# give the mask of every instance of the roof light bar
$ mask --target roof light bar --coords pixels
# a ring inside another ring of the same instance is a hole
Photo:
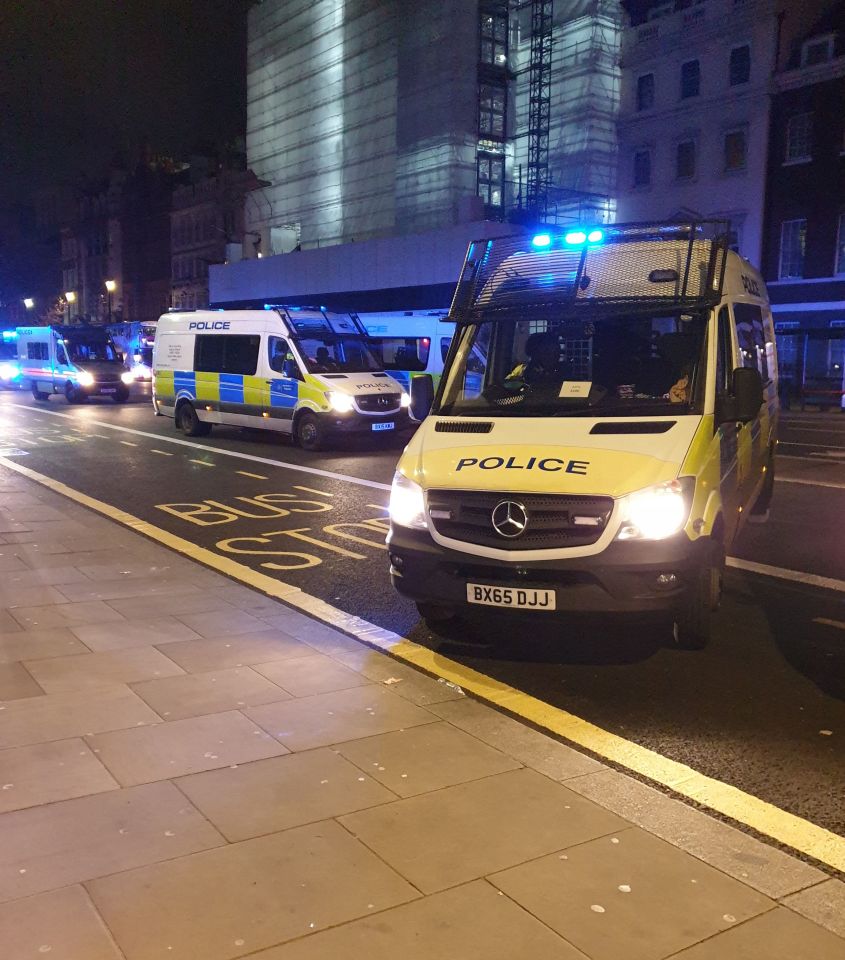
[[[532,243],[535,247],[542,248],[550,246],[552,241],[551,235],[547,233],[535,235],[532,240]]]

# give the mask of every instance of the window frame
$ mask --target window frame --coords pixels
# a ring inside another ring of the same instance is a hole
[[[739,86],[750,82],[751,76],[751,46],[749,42],[732,47],[729,55],[728,74],[728,81],[729,87]],[[744,79],[734,79],[734,73],[735,68],[734,59],[735,55],[743,50],[747,51],[747,57],[746,74]]]
[[[680,100],[690,99],[700,95],[701,89],[701,63],[698,57],[682,62],[680,76]],[[685,92],[685,68],[694,64],[696,68],[695,79],[695,88],[694,92]]]
[[[655,73],[652,71],[637,77],[635,94],[636,112],[644,112],[653,109],[655,105]],[[649,93],[650,97],[650,102],[643,104],[641,95],[643,91],[641,87],[642,82],[650,78],[651,84]]]
[[[783,165],[808,162],[812,160],[813,136],[813,111],[806,111],[791,115],[786,122]],[[792,149],[796,139],[792,126],[799,120],[806,121],[807,128],[804,132],[804,142],[806,146],[806,152],[793,154]]]
[[[835,37],[834,33],[828,33],[809,38],[802,43],[801,52],[801,67],[808,67],[815,66],[828,62],[833,59],[835,50]],[[826,55],[823,59],[810,61],[808,54],[810,50],[821,46],[825,47]]]
[[[482,6],[479,12],[479,63],[496,68],[506,69],[509,58],[509,16],[507,8],[494,8]],[[504,26],[504,39],[497,39],[496,34],[497,23]],[[489,56],[485,55],[485,44],[490,46]],[[491,27],[488,32],[486,20],[490,19]],[[500,53],[503,58],[501,61],[496,58]]]
[[[506,83],[488,80],[483,80],[478,83],[478,131],[481,138],[498,142],[503,142],[507,137],[508,115],[508,92]],[[500,92],[502,105],[501,112],[495,109],[495,91]],[[501,121],[501,132],[497,133],[493,126],[500,117]],[[488,121],[489,129],[484,128],[484,119]],[[489,101],[489,107],[485,106],[485,101]],[[489,91],[489,97],[485,91]]]
[[[735,173],[747,171],[748,165],[748,132],[746,126],[739,126],[723,132],[723,172],[728,173]],[[742,162],[741,166],[729,166],[728,138],[737,135],[742,135]]]
[[[807,220],[806,216],[801,218],[793,218],[781,221],[780,239],[778,261],[778,280],[799,279],[803,279],[804,266],[804,262],[806,251],[806,240]],[[789,273],[784,272],[784,250],[785,228],[794,224],[803,224],[803,237],[801,241],[800,264],[800,273]]]
[[[698,157],[697,142],[695,138],[691,137],[687,137],[676,142],[675,149],[675,179],[685,181],[695,180],[697,174],[697,165]],[[690,173],[681,173],[681,148],[691,144],[692,169]]]
[[[485,152],[479,152],[476,157],[476,194],[484,201],[485,209],[503,211],[505,204],[505,155],[501,154]],[[484,163],[489,164],[491,176],[487,178],[482,177],[482,167]],[[493,193],[498,187],[500,191],[500,203],[494,203],[492,199]],[[495,179],[492,174],[494,167],[502,174],[500,180]]]
[[[652,150],[648,146],[634,149],[632,157],[632,182],[634,188],[639,188],[650,187],[652,182],[651,173],[651,165]],[[645,157],[647,177],[642,180],[638,179],[638,157]]]

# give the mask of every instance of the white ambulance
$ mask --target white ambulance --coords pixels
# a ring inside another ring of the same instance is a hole
[[[261,310],[201,311],[164,314],[158,321],[153,357],[153,406],[157,414],[173,417],[177,426],[188,436],[206,435],[215,423],[272,430],[290,435],[305,449],[318,450],[336,436],[394,436],[411,428],[408,412],[409,396],[385,370],[369,348],[366,332],[354,315],[331,314],[321,309],[278,307]]]
[[[764,519],[772,495],[778,407],[775,338],[765,286],[757,270],[727,248],[727,223],[618,225],[471,243],[450,311],[458,329],[435,397],[431,379],[422,375],[411,380],[412,416],[424,420],[400,461],[390,497],[389,571],[397,591],[417,601],[420,613],[432,622],[495,607],[560,617],[570,611],[661,611],[673,616],[677,643],[692,648],[706,644],[719,600],[726,555],[749,515]],[[469,368],[484,357],[482,374]]]

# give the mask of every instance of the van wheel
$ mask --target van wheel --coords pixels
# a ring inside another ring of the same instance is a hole
[[[719,542],[715,541],[711,549],[710,562],[702,566],[696,574],[683,606],[675,613],[674,633],[675,647],[686,650],[700,650],[705,648],[710,640],[712,630],[713,614],[720,608],[722,593],[725,562],[724,549]]]
[[[318,451],[322,449],[325,443],[325,432],[319,419],[313,413],[304,413],[298,421],[296,429],[296,437],[299,444],[305,451]]]
[[[112,398],[115,403],[126,403],[129,399],[130,395],[130,391],[128,387],[118,389],[116,394]]]
[[[445,623],[454,619],[456,615],[454,609],[427,602],[417,602],[416,605],[419,616],[432,625]]]
[[[200,420],[192,404],[186,401],[180,405],[176,415],[176,423],[178,428],[187,436],[191,437],[208,435],[211,431],[211,425]]]
[[[87,401],[87,396],[81,391],[74,387],[72,383],[67,382],[65,386],[65,395],[66,399],[69,404],[84,403]]]
[[[33,398],[38,401],[49,401],[50,393],[42,391],[38,389],[34,381],[31,385],[31,390]]]

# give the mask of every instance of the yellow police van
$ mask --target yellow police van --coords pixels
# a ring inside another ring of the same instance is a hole
[[[765,286],[757,270],[728,247],[728,223],[630,224],[480,241],[470,245],[449,314],[458,326],[437,394],[424,374],[411,380],[411,416],[424,420],[400,460],[391,491],[389,547],[391,582],[431,622],[496,607],[552,617],[572,611],[659,612],[673,616],[677,644],[691,649],[705,645],[720,598],[725,558],[748,516],[765,519],[772,494],[778,412],[775,337]]]
[[[354,316],[331,314],[323,310],[280,307],[262,310],[174,312],[163,315],[158,321],[153,356],[153,404],[155,413],[175,418],[176,426],[189,436],[207,435],[216,423],[273,430],[290,435],[305,449],[317,450],[336,435],[393,435],[409,429],[409,395],[382,368],[370,349],[365,330]]]

